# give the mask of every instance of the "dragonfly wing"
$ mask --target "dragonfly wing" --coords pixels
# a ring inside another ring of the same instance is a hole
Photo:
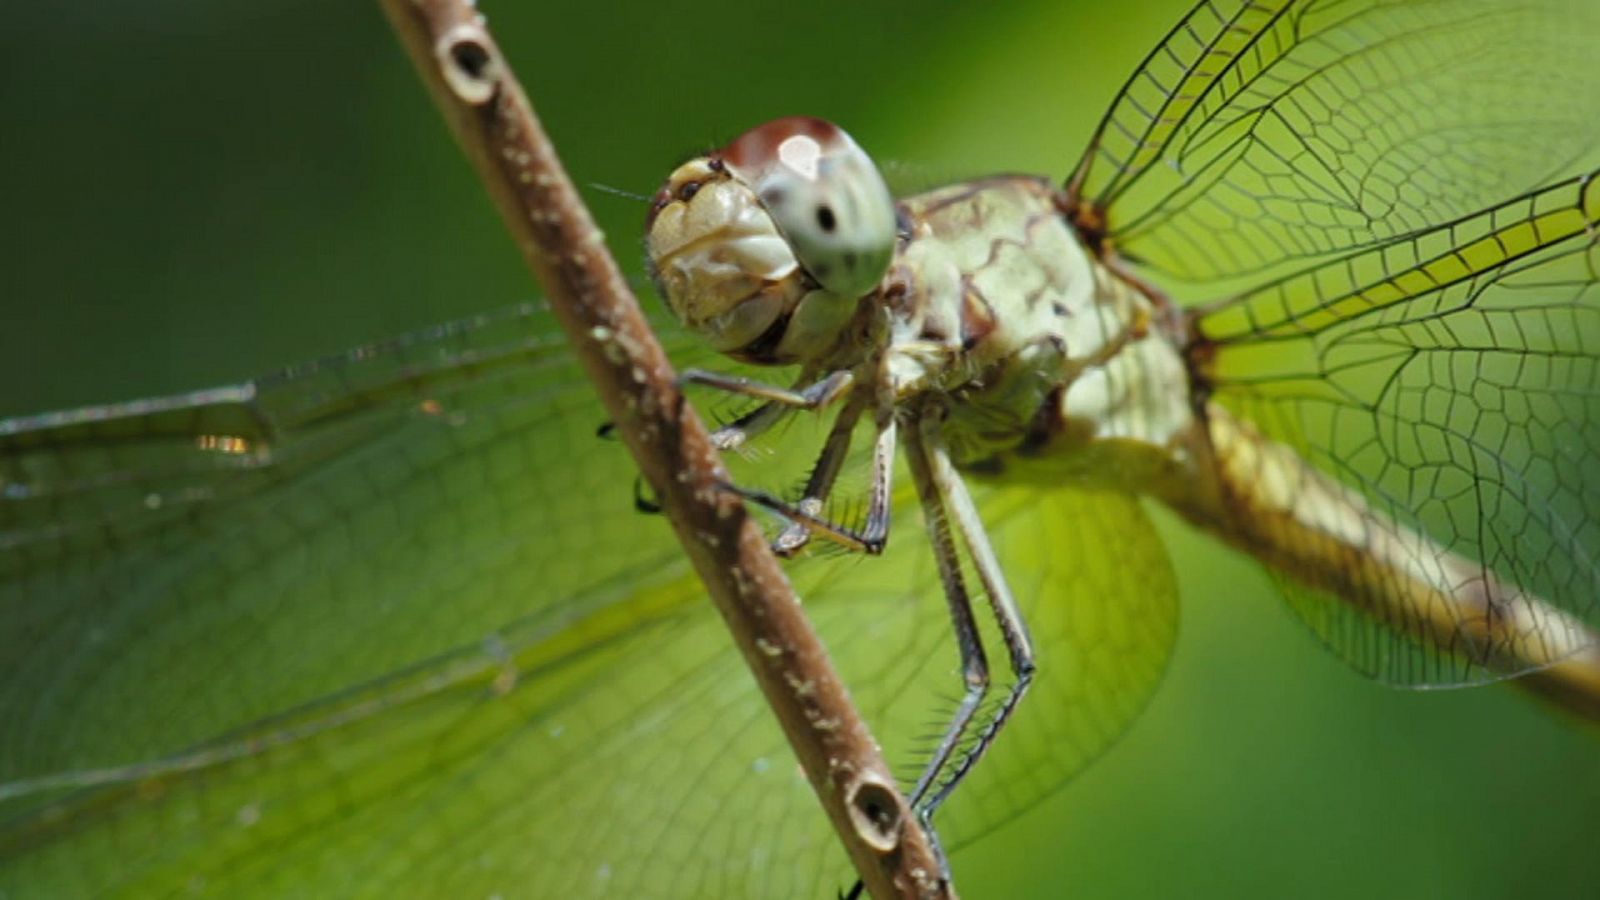
[[[1258,275],[1386,240],[1457,218],[1581,168],[1600,137],[1600,75],[1590,58],[1600,19],[1594,4],[1578,0],[1543,0],[1514,4],[1483,0],[1204,0],[1164,39],[1129,79],[1100,126],[1068,185],[1123,256],[1174,278],[1203,281]]]
[[[723,642],[718,622],[701,621],[640,644],[645,656],[677,661],[629,681],[651,687],[621,694],[638,707],[613,718],[626,724],[595,740],[569,734],[583,750],[549,790],[552,805],[532,804],[540,833],[570,834],[540,874],[569,895],[828,897],[855,879],[781,735],[735,656],[707,651]],[[960,867],[959,850],[1047,797],[1117,740],[1151,698],[1169,659],[1177,624],[1176,581],[1160,540],[1135,499],[1125,494],[979,485],[974,494],[1037,639],[1040,669],[1032,692],[988,754],[939,814],[936,824]],[[917,533],[914,511],[903,501],[895,512],[903,530],[881,558],[838,557],[808,560],[793,568],[794,581],[844,680],[907,788],[915,781],[961,691],[958,657],[930,549]],[[997,679],[1004,681],[998,636],[986,623]]]
[[[1178,624],[1177,580],[1162,542],[1136,498],[1117,492],[1027,484],[1007,486],[975,485],[974,493],[992,540],[1035,641],[1038,666],[1032,688],[990,750],[938,814],[937,825],[948,846],[960,847],[1007,823],[1055,791],[1117,741],[1152,698],[1170,659]],[[941,696],[955,697],[953,652],[921,678],[928,684],[950,683]],[[991,630],[987,638],[992,666],[1003,672],[1000,637]],[[919,734],[929,733],[928,717],[924,716]]]
[[[492,635],[505,622],[552,607],[568,593],[671,557],[671,537],[627,545],[590,570],[579,563],[602,536],[638,527],[629,504],[633,468],[621,448],[601,446],[592,433],[602,417],[546,314],[525,308],[372,347],[227,390],[141,405],[37,419],[7,434],[1,596],[6,618],[0,699],[10,718],[34,724],[5,734],[0,780],[25,779],[53,771],[111,766],[175,753],[261,719]],[[294,677],[234,676],[279,670],[292,661]],[[520,538],[507,526],[515,521],[540,525]],[[138,685],[146,704],[127,703],[130,685]]]
[[[342,785],[315,768],[365,746],[348,736],[363,726],[400,742],[418,700],[506,669],[512,634],[548,633],[544,653],[574,653],[593,640],[568,624],[620,599],[673,597],[650,587],[685,575],[670,531],[632,509],[634,469],[624,450],[594,438],[603,415],[546,313],[525,307],[371,347],[239,386],[179,398],[7,422],[1,427],[0,674],[0,746],[0,870],[11,884],[75,886],[83,894],[206,868],[185,852],[272,847],[270,828],[255,837],[212,828],[231,796],[207,789],[233,772],[250,775],[234,809],[295,809],[340,796]],[[294,791],[316,782],[327,790],[310,800]],[[31,881],[47,871],[66,880]]]
[[[595,440],[600,408],[542,312],[527,310],[347,355],[223,393],[10,426],[4,450],[12,501],[42,504],[7,521],[3,694],[0,764],[0,883],[8,892],[71,895],[133,893],[619,896],[821,896],[851,880],[843,857],[775,724],[663,521],[632,510],[633,468],[622,449]],[[1002,555],[1034,575],[1018,587],[1034,614],[1044,663],[1036,704],[995,749],[992,795],[947,807],[953,837],[969,840],[1041,797],[1103,749],[1146,702],[1169,652],[1175,620],[1171,574],[1139,509],[1127,496],[979,490]],[[957,691],[955,652],[928,549],[910,529],[883,559],[813,559],[793,575],[847,679],[908,778],[920,767],[921,740]],[[193,504],[137,504],[125,519],[123,496],[171,495],[173,479],[192,487]],[[221,434],[251,441],[237,453],[198,437]]]
[[[1360,494],[1380,513],[1481,567],[1491,579],[1521,587],[1524,621],[1539,621],[1545,602],[1592,626],[1600,620],[1600,468],[1600,288],[1600,172],[1546,187],[1446,225],[1300,272],[1201,312],[1197,328],[1215,347],[1213,397]],[[1351,607],[1296,588],[1290,592],[1297,609],[1334,650],[1371,675],[1406,684],[1463,684],[1505,675],[1409,640]]]
[[[0,545],[7,574],[21,575],[78,556],[104,558],[107,546],[134,542],[182,519],[284,482],[415,420],[447,421],[447,405],[461,388],[505,380],[505,373],[527,374],[562,358],[565,350],[544,311],[523,305],[363,347],[247,382],[184,394],[0,421]]]
[[[4,718],[28,727],[6,730],[0,786],[0,854],[8,886],[56,892],[437,893],[533,886],[540,895],[692,896],[821,893],[849,877],[815,801],[665,525],[631,509],[633,469],[624,452],[594,439],[602,414],[544,312],[529,308],[460,323],[212,392],[9,422],[0,431],[6,483],[4,567]],[[864,705],[891,730],[909,708],[918,728],[940,711],[923,682],[953,650],[925,546],[909,538],[878,567],[840,559],[799,566],[796,577]],[[1085,644],[1076,667],[1098,691],[1059,742],[1018,741],[1018,750],[1051,763],[1009,789],[1015,806],[1059,781],[1101,748],[1142,703],[1170,643],[1170,618],[1152,616],[1156,648],[1107,659]],[[1044,505],[1000,517],[1040,536],[1067,526],[1075,510]],[[1124,620],[1116,611],[1073,633],[1101,654]]]

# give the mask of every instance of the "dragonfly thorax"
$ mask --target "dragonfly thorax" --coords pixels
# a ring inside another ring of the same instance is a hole
[[[890,263],[896,232],[894,203],[880,174],[862,149],[839,128],[817,119],[792,116],[752,129],[722,150],[680,165],[657,195],[647,222],[647,244],[654,281],[674,314],[718,350],[751,362],[778,364],[811,361],[834,354],[865,297],[874,293]]]
[[[1186,402],[1188,378],[1176,336],[1166,333],[1148,298],[1096,260],[1063,214],[1057,190],[1048,180],[1026,176],[999,176],[937,189],[904,200],[901,215],[910,224],[885,283],[885,293],[896,297],[886,356],[895,395],[904,402],[910,395],[933,391],[949,397],[943,434],[958,462],[976,464],[1028,448],[1069,464],[1092,446],[1109,441],[1137,445],[1161,457],[1184,443],[1194,423]]]

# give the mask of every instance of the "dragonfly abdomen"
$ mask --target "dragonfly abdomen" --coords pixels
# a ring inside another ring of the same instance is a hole
[[[1179,507],[1189,518],[1305,586],[1333,594],[1371,620],[1418,643],[1443,650],[1470,671],[1474,666],[1484,675],[1464,675],[1465,680],[1539,672],[1547,691],[1571,691],[1574,682],[1600,686],[1600,653],[1593,630],[1540,596],[1497,574],[1493,568],[1448,550],[1425,534],[1396,521],[1353,490],[1312,466],[1291,448],[1270,439],[1218,405],[1206,409],[1207,432],[1214,457],[1215,489],[1212,502]]]

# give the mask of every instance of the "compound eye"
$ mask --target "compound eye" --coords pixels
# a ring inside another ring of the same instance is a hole
[[[890,265],[897,230],[893,200],[883,179],[870,158],[845,132],[828,122],[811,117],[789,117],[758,126],[735,140],[721,155],[730,172],[755,194],[791,247],[798,262],[815,281],[831,293],[857,298],[876,288]]]

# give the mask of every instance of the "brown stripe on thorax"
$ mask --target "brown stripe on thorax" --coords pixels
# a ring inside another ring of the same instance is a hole
[[[962,278],[962,296],[960,312],[960,329],[961,345],[964,350],[969,350],[981,342],[994,332],[998,324],[994,309],[987,299],[977,288],[970,275],[964,274]]]

